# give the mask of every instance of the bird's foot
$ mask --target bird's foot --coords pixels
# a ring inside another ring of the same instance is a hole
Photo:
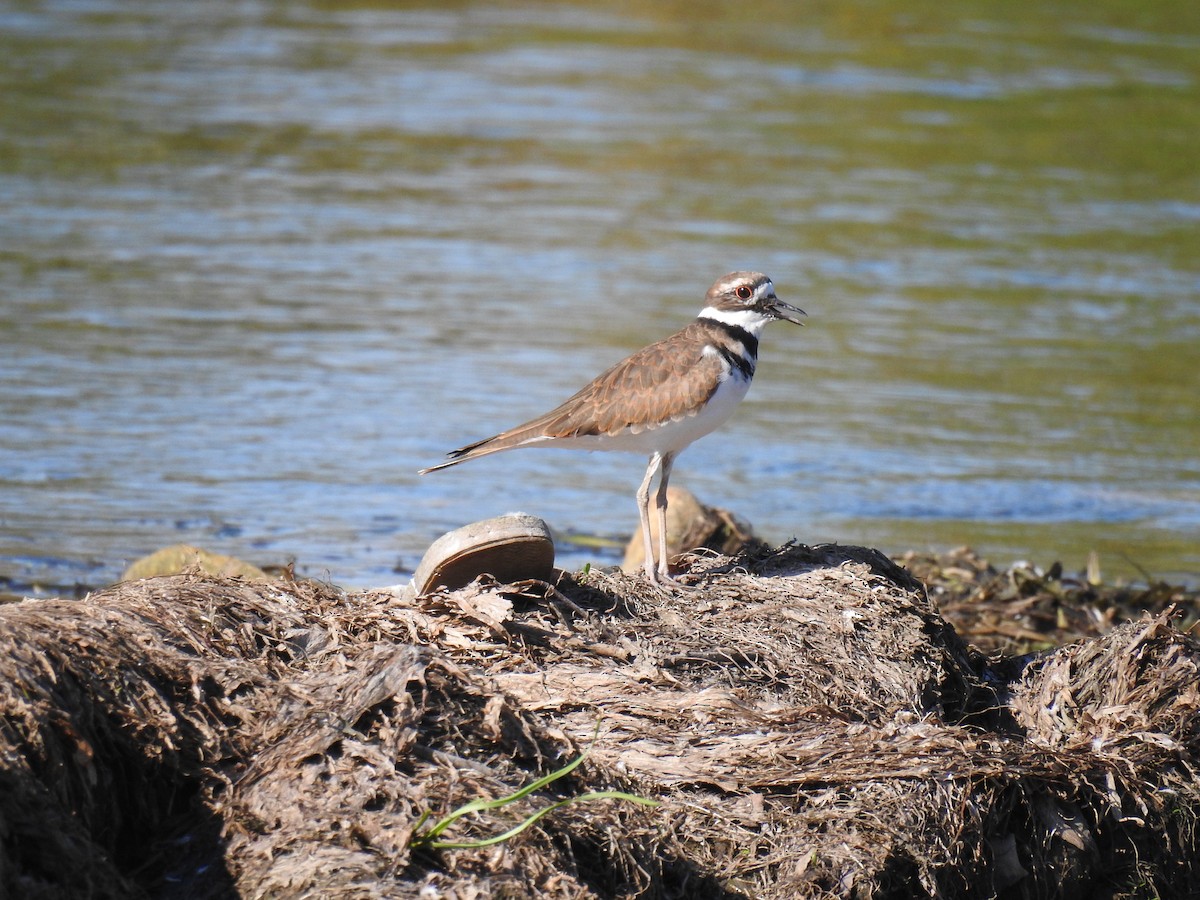
[[[695,591],[700,586],[680,581],[678,576],[673,576],[668,572],[658,570],[648,569],[646,572],[648,583],[659,592],[663,594]]]

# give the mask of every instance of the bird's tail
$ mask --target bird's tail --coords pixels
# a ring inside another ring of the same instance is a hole
[[[449,452],[446,461],[419,470],[418,474],[423,475],[483,456],[516,448],[537,440],[541,436],[532,436],[524,427],[481,440]]]

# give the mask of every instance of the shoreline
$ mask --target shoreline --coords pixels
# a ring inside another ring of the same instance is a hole
[[[367,892],[382,896],[703,897],[1016,896],[1143,896],[1181,896],[1200,874],[1191,810],[1200,807],[1200,643],[1188,633],[1195,597],[1162,590],[1119,596],[1052,571],[996,570],[972,554],[908,558],[906,568],[869,547],[764,545],[736,556],[709,555],[692,561],[686,589],[652,590],[643,578],[604,570],[503,584],[485,579],[415,597],[398,590],[350,591],[303,578],[250,579],[191,573],[124,582],[78,600],[36,600],[0,606],[0,691],[8,726],[0,735],[0,812],[11,837],[0,849],[0,893],[29,896],[254,896]],[[439,844],[427,825],[474,803]],[[480,802],[521,794],[513,809]],[[536,814],[538,826],[513,834],[513,824]],[[1122,622],[1121,604],[1142,606],[1133,621]]]
[[[987,645],[1006,646],[1000,638],[1004,631],[1012,632],[1009,647],[1023,643],[1053,646],[1100,633],[1089,623],[1133,621],[1142,613],[1159,614],[1174,605],[1179,609],[1186,630],[1200,617],[1200,586],[1159,580],[1140,582],[1106,581],[1098,570],[1068,573],[1057,562],[1045,569],[1022,561],[999,568],[966,546],[944,552],[912,551],[886,555],[925,584],[941,610],[967,639],[978,639]],[[120,585],[124,579],[105,585],[68,584],[36,586],[0,576],[0,605],[25,600],[79,599]],[[206,571],[281,579],[289,573],[289,566],[264,566],[260,568],[231,557],[212,555],[216,559],[228,561],[225,570],[210,566]],[[1028,621],[1018,627],[1006,628],[993,624],[1006,616],[1005,605],[1020,604],[1019,618]],[[186,564],[168,564],[152,575],[179,574],[190,570]],[[320,578],[312,580],[350,591],[367,591],[384,587],[343,586]],[[407,582],[412,572],[397,573],[397,582]],[[984,617],[993,623],[985,626]]]

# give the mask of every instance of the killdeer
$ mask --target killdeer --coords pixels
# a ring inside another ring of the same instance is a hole
[[[645,573],[653,585],[669,579],[666,546],[667,486],[674,461],[682,450],[726,421],[747,392],[755,371],[760,333],[769,322],[779,319],[802,325],[803,311],[777,299],[772,281],[763,273],[738,271],[718,279],[708,291],[699,317],[680,331],[646,347],[613,366],[552,411],[516,427],[450,452],[447,461],[421,470],[421,475],[486,455],[516,448],[538,446],[649,453],[648,465],[637,495],[645,552]],[[650,485],[657,472],[659,478],[655,500],[659,530],[659,551],[656,571],[649,511]]]

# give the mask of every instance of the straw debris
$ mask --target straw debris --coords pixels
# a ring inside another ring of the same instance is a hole
[[[1142,584],[1105,583],[1101,577],[1098,559],[1091,559],[1086,573],[1070,574],[1057,562],[1044,569],[1028,562],[1018,562],[1000,570],[966,546],[943,553],[906,553],[897,560],[924,584],[944,617],[967,639],[983,650],[1001,650],[1011,655],[1047,649],[1103,635],[1121,623],[1135,620],[1147,613],[1155,615],[1171,611],[1178,616],[1177,626],[1182,630],[1192,629],[1200,617],[1200,589],[1171,583],[1148,575]]]
[[[410,600],[392,592],[348,592],[312,582],[251,583],[196,574],[125,583],[77,601],[27,601],[1,608],[0,895],[16,897],[894,897],[1184,897],[1200,883],[1197,842],[1200,646],[1162,613],[1035,657],[985,656],[962,640],[909,571],[863,547],[787,547],[693,560],[689,589],[656,594],[639,578],[613,571],[504,585],[484,581]],[[472,800],[502,798],[569,763],[591,745],[583,764],[510,805],[464,816],[443,836],[464,841],[498,834],[555,802],[593,791],[619,791],[662,802],[657,808],[612,799],[565,805],[501,844],[476,849],[414,849],[413,838],[424,813],[438,819]]]

